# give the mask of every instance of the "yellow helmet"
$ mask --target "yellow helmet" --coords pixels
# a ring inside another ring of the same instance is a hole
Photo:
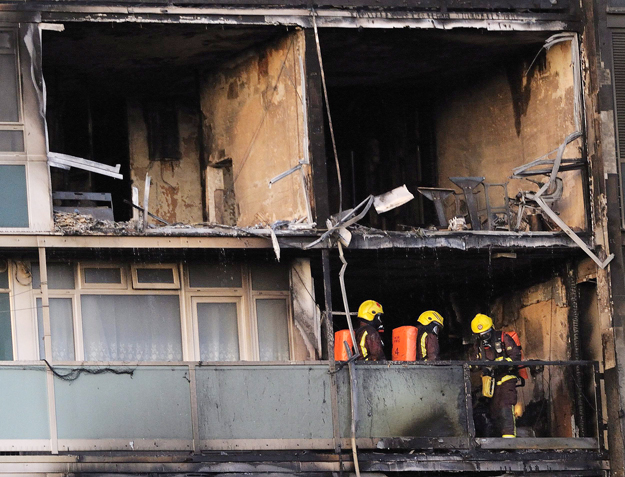
[[[358,310],[358,317],[367,321],[373,321],[376,315],[383,314],[383,310],[381,304],[373,300],[367,300],[361,304]]]
[[[487,332],[493,328],[493,320],[488,316],[484,314],[477,314],[474,318],[471,323],[471,329],[474,334],[481,334]]]
[[[444,327],[443,318],[441,314],[433,310],[429,310],[422,313],[417,320],[421,324],[425,326],[433,322],[438,323],[442,327]]]

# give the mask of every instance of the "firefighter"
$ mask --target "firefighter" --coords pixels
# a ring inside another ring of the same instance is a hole
[[[358,312],[359,326],[355,334],[357,344],[361,355],[359,359],[371,361],[384,361],[385,357],[383,348],[384,344],[380,335],[384,330],[382,320],[383,310],[381,305],[373,300],[367,300],[360,305]]]
[[[416,356],[418,361],[439,361],[439,345],[438,334],[444,328],[443,318],[438,312],[431,310],[422,313],[417,320],[417,351]]]
[[[490,416],[497,430],[503,438],[516,438],[516,426],[514,408],[517,402],[517,385],[518,371],[517,367],[495,366],[483,371],[482,382],[482,394],[486,397],[491,399],[489,408]],[[521,361],[521,349],[509,334],[494,329],[492,317],[482,314],[477,314],[471,322],[471,330],[477,336],[475,354],[478,360],[503,361]]]

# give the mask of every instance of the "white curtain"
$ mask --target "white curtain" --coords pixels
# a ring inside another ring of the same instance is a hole
[[[235,361],[239,360],[239,348],[237,314],[237,308],[235,303],[197,303],[198,328],[200,348],[200,359],[203,361]]]
[[[260,358],[261,361],[288,361],[290,357],[289,352],[288,320],[287,313],[287,307],[285,299],[256,299],[257,322]]]
[[[180,317],[179,299],[178,295],[82,295],[81,300],[85,359],[92,361],[173,361],[182,360]]]

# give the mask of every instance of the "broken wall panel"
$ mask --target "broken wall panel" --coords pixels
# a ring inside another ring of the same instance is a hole
[[[225,221],[229,216],[236,215],[236,225],[246,226],[283,220],[306,218],[308,194],[304,189],[301,172],[297,171],[269,186],[270,179],[298,165],[306,149],[302,101],[304,97],[300,72],[304,51],[304,32],[295,31],[269,44],[243,53],[214,73],[206,74],[201,83],[201,102],[205,148],[209,166],[207,173],[207,201],[210,221]],[[307,181],[309,177],[309,167],[304,165]]]
[[[179,140],[179,160],[156,160],[150,157],[147,126],[143,106],[139,100],[128,101],[128,119],[131,177],[134,186],[139,189],[142,202],[146,172],[151,178],[151,187],[149,201],[149,211],[171,223],[179,222],[193,224],[202,222],[202,193],[200,177],[201,172],[199,158],[198,135],[199,119],[194,106],[183,98],[175,100],[175,113],[177,121]]]
[[[539,54],[536,62],[529,68],[533,58],[531,48],[525,55],[511,56],[506,63],[476,74],[476,80],[454,88],[438,106],[436,133],[438,156],[439,187],[454,187],[448,178],[452,176],[485,176],[485,182],[498,183],[507,181],[512,174],[512,169],[527,163],[557,148],[568,135],[576,131],[574,73],[572,65],[571,42],[563,42]],[[581,170],[559,173],[563,181],[564,189],[562,198],[554,203],[553,207],[571,228],[578,230],[587,228],[584,200],[584,189]],[[521,190],[537,190],[537,186],[526,180],[512,180],[508,185],[508,193],[512,198]],[[565,149],[564,158],[581,158],[581,140],[576,140]],[[544,180],[544,176],[536,176],[531,179]]]

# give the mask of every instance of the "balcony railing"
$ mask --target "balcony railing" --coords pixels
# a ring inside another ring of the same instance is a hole
[[[148,450],[171,451],[295,449],[334,449],[337,441],[349,448],[351,416],[350,379],[346,367],[331,376],[327,363],[218,364],[178,363],[71,365],[55,365],[53,369],[40,362],[4,363],[0,366],[0,423],[0,451],[141,451]],[[586,438],[476,439],[473,423],[469,364],[460,362],[433,363],[357,364],[357,446],[363,449],[437,448],[460,449],[516,448],[549,449],[571,448],[601,450],[601,396],[597,393],[591,401],[597,425]],[[598,379],[596,362],[540,362],[548,366],[579,366],[589,370],[588,377]]]

